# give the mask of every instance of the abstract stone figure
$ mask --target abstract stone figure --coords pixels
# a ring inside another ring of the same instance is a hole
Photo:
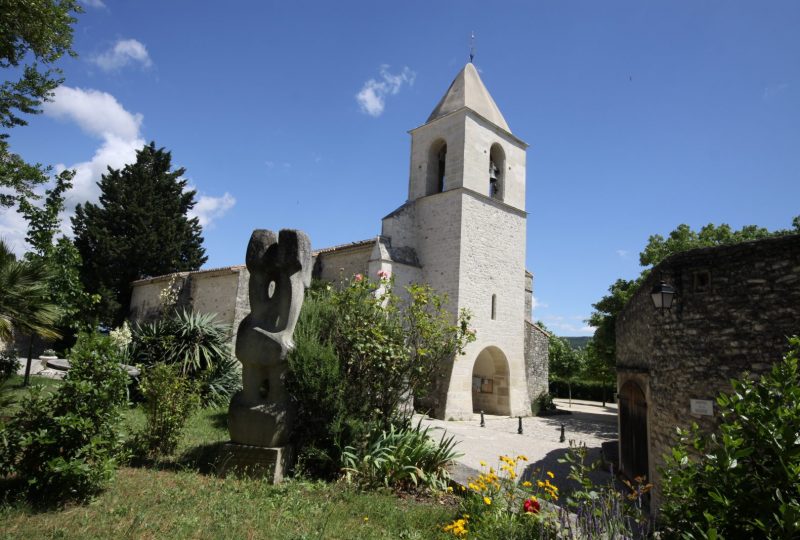
[[[304,298],[305,289],[311,284],[311,248],[309,238],[301,231],[283,229],[277,237],[271,230],[255,230],[252,234],[247,248],[246,265],[249,272],[249,288],[250,314],[243,319],[238,328],[235,351],[237,357],[242,364],[243,389],[232,398],[228,414],[228,424],[232,443],[263,447],[280,447],[287,444],[294,417],[284,383],[287,366],[287,355],[294,345],[292,337]]]

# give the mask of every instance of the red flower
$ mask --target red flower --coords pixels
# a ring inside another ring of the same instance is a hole
[[[525,500],[523,506],[524,512],[529,513],[538,513],[540,510],[540,504],[535,497]]]

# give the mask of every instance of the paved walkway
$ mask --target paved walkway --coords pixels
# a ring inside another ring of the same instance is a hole
[[[30,374],[55,379],[62,379],[65,375],[67,371],[54,369],[49,367],[45,368],[41,363],[41,361],[37,358],[33,358],[31,362],[31,369]],[[24,376],[26,368],[27,358],[18,357],[19,364],[17,372],[18,375]]]
[[[432,426],[438,430],[442,429],[459,441],[457,448],[464,455],[457,460],[461,469],[460,474],[470,474],[481,468],[480,462],[484,461],[497,468],[499,455],[524,455],[529,459],[524,470],[519,469],[522,479],[537,477],[536,471],[551,471],[557,476],[557,485],[564,486],[566,477],[569,472],[569,465],[558,463],[559,459],[563,458],[569,448],[570,441],[587,446],[589,463],[599,460],[601,443],[617,439],[617,408],[613,403],[603,407],[601,403],[573,400],[571,408],[566,400],[556,400],[557,408],[573,412],[569,415],[523,418],[523,435],[518,434],[518,419],[503,416],[485,415],[486,427],[480,428],[480,414],[475,414],[469,421],[442,421],[420,416],[424,425]],[[611,475],[605,470],[591,474],[593,481],[605,483],[611,481]],[[562,422],[565,428],[565,442],[559,442]],[[453,475],[460,481],[458,471]]]

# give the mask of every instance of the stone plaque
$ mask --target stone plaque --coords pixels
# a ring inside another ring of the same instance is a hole
[[[690,409],[692,414],[702,415],[709,416],[713,416],[713,401],[709,400],[690,399]]]

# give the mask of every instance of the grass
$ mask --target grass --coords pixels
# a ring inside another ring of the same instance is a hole
[[[41,389],[42,393],[49,393],[55,390],[61,384],[60,380],[41,377],[33,375],[30,378],[30,383],[29,387],[23,386],[24,377],[20,375],[12,375],[10,379],[5,383],[8,390],[8,394],[15,402],[7,409],[0,411],[0,414],[12,414],[19,406],[22,399],[29,394],[30,389],[37,387]]]
[[[422,539],[444,537],[440,526],[452,518],[454,511],[452,500],[401,498],[390,492],[360,492],[344,484],[293,480],[274,486],[262,480],[217,477],[211,474],[214,452],[219,445],[228,440],[225,407],[199,410],[190,420],[175,457],[147,466],[121,468],[107,491],[87,505],[71,505],[59,510],[40,511],[13,496],[13,482],[0,483],[0,492],[8,489],[12,494],[6,502],[0,502],[0,537],[5,539],[52,538],[179,538],[362,539]],[[144,424],[144,415],[139,407],[125,411],[123,433],[129,435]],[[33,378],[51,391],[59,382]],[[14,382],[14,393],[25,394]]]

